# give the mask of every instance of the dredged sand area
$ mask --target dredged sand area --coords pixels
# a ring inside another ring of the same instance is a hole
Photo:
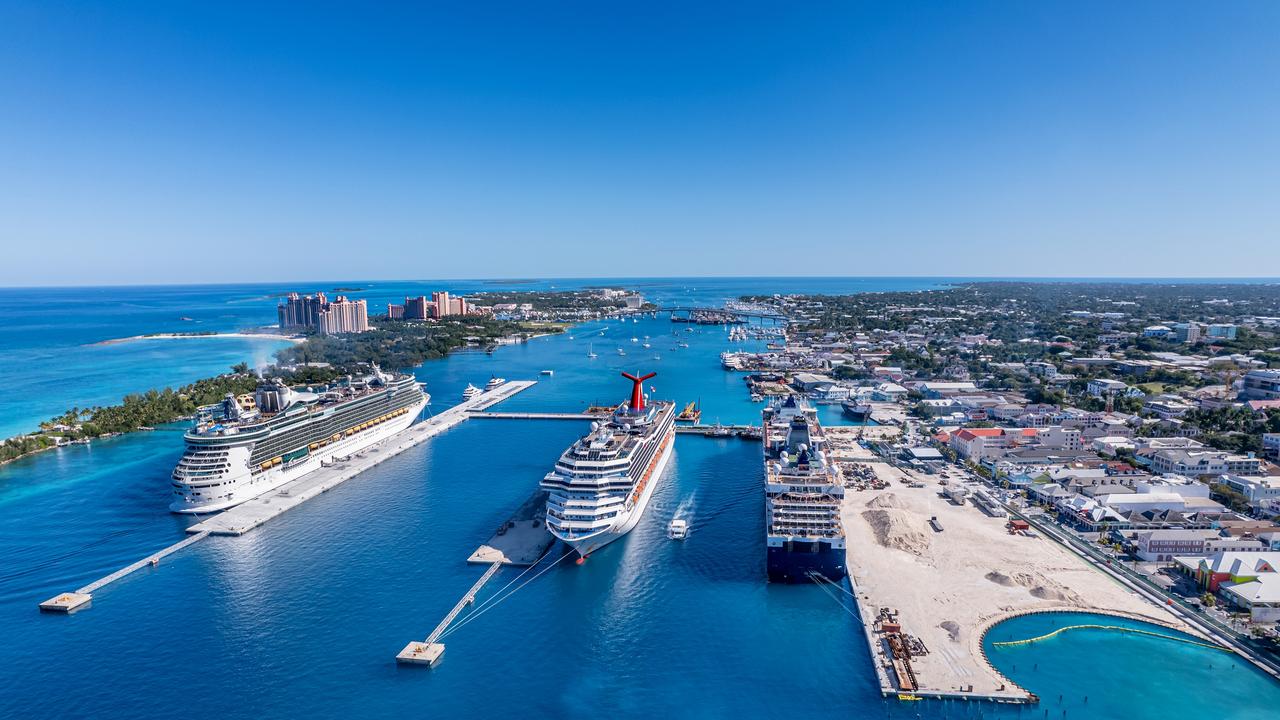
[[[1049,539],[1009,534],[1005,518],[992,517],[970,504],[958,505],[941,496],[939,476],[909,474],[884,462],[866,462],[890,486],[886,489],[847,490],[841,514],[847,537],[848,566],[882,686],[885,692],[910,691],[899,686],[884,635],[874,627],[883,607],[893,610],[902,633],[919,639],[927,653],[912,653],[910,664],[920,694],[961,693],[1023,701],[1028,693],[1000,675],[986,662],[981,649],[982,634],[995,622],[1026,611],[1071,609],[1120,614],[1190,631],[1177,617],[1134,593]],[[839,461],[871,460],[869,452],[850,442],[834,452]],[[943,530],[935,531],[929,521],[935,516]]]

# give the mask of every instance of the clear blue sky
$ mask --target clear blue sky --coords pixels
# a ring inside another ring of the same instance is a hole
[[[853,3],[471,2],[374,7],[368,3],[0,2],[0,285],[285,280],[316,277],[409,278],[641,275],[1031,275],[1280,276],[1280,2]]]

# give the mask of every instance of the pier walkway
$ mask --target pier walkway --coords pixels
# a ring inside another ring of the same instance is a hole
[[[481,588],[501,569],[503,563],[499,561],[492,564],[451,610],[424,641],[412,641],[396,656],[397,662],[433,666],[443,654],[444,645],[438,642],[444,633],[465,607],[472,604]]]
[[[738,437],[743,439],[758,440],[762,438],[762,427],[757,425],[676,425],[676,432],[682,434],[701,435],[707,437]]]
[[[470,417],[481,419],[530,419],[535,420],[539,419],[552,420],[597,420],[607,417],[603,414],[585,413],[524,412],[500,412],[470,411]]]
[[[221,512],[187,528],[188,537],[85,586],[74,592],[64,592],[38,605],[42,611],[70,613],[88,606],[94,592],[144,567],[157,565],[159,560],[211,535],[241,535],[313,497],[329,490],[376,465],[467,420],[473,410],[488,408],[534,385],[537,381],[511,381],[411,426],[331,466],[326,466],[282,486],[274,491]]]
[[[209,532],[201,532],[189,536],[184,539],[157,552],[86,585],[73,592],[61,594],[39,604],[41,611],[70,613],[83,608],[91,601],[93,593],[105,586],[148,566],[157,566],[160,560],[208,536]]]
[[[241,535],[313,497],[329,490],[373,467],[463,422],[474,415],[471,411],[489,407],[534,385],[536,381],[510,381],[495,389],[452,407],[431,418],[419,422],[365,449],[343,461],[316,470],[269,493],[222,512],[187,529],[189,533],[208,532],[217,535]]]

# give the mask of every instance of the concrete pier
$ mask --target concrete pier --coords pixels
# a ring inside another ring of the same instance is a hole
[[[467,592],[436,627],[425,641],[412,641],[395,657],[400,663],[425,665],[431,667],[435,665],[443,654],[445,648],[444,644],[439,642],[440,638],[465,607],[472,604],[481,588],[500,570],[504,563],[495,561]]]
[[[281,487],[274,491],[217,514],[204,521],[187,528],[188,537],[73,592],[62,593],[39,604],[40,611],[71,613],[89,606],[93,593],[103,587],[145,567],[158,565],[161,559],[211,535],[241,535],[374,466],[469,419],[472,411],[485,409],[535,385],[537,381],[509,381],[491,391],[486,392],[393,435],[339,463],[321,468]]]
[[[91,602],[93,593],[105,586],[148,566],[156,567],[162,559],[208,536],[209,532],[201,532],[189,536],[180,541],[91,583],[73,592],[61,594],[39,604],[41,611],[70,613],[82,609]]]
[[[487,564],[494,563],[523,566],[533,565],[542,557],[555,541],[544,522],[546,497],[546,492],[538,488],[516,511],[485,544],[479,547],[468,559],[469,563]]]
[[[606,414],[584,413],[523,412],[496,412],[472,411],[469,415],[473,418],[498,419],[534,419],[557,420],[598,420],[606,418]]]
[[[393,457],[463,422],[472,416],[472,411],[489,407],[535,385],[537,381],[510,381],[495,389],[452,407],[431,418],[419,422],[363,450],[346,460],[310,473],[275,490],[222,512],[187,529],[192,533],[207,532],[217,535],[241,535],[258,527],[269,520]]]
[[[701,435],[707,437],[737,437],[743,439],[760,441],[762,430],[760,425],[676,425],[675,431],[679,434]]]

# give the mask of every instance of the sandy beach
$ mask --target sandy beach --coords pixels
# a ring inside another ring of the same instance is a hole
[[[1026,694],[989,666],[981,654],[981,633],[997,621],[1021,612],[1044,609],[1103,610],[1190,630],[1175,616],[1147,601],[1046,538],[1009,534],[1005,518],[992,517],[970,504],[957,505],[940,496],[939,476],[910,475],[883,462],[866,463],[890,483],[888,489],[848,490],[841,512],[848,539],[848,566],[856,585],[864,625],[870,625],[884,607],[895,611],[903,632],[920,640],[928,652],[910,659],[920,691],[958,692],[1019,697]],[[877,665],[885,667],[883,634],[872,633]],[[896,691],[891,666],[880,678]],[[943,529],[939,533],[929,523],[935,516]],[[925,487],[907,487],[910,479]]]
[[[93,344],[98,345],[107,345],[146,340],[161,339],[194,339],[227,338],[277,340],[298,344],[304,342],[305,338],[297,336],[272,333],[226,332],[224,333],[162,333],[132,336],[101,341]]]

